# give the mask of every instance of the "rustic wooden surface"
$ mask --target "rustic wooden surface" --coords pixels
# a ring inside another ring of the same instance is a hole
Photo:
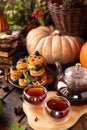
[[[19,122],[20,125],[26,125],[26,129],[29,130],[34,130],[29,126],[26,115],[23,113],[20,115],[16,115],[14,112],[14,108],[16,107],[17,109],[20,105],[21,108],[23,104],[23,102],[20,97],[22,96],[23,92],[24,91],[18,88],[13,87],[13,86],[5,81],[3,77],[1,80],[0,78],[0,98],[3,99],[4,105],[4,109],[2,115],[0,117],[0,130],[10,130],[11,126],[14,122]],[[79,119],[75,125],[68,129],[69,130],[87,130],[87,113],[85,114]],[[4,92],[2,88],[2,84],[3,86],[4,84],[8,84],[10,89],[8,92]],[[53,85],[52,87],[54,87]]]

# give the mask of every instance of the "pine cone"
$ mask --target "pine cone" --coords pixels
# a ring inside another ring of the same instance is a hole
[[[76,8],[81,7],[82,4],[82,0],[64,0],[63,4],[63,8],[66,9]]]

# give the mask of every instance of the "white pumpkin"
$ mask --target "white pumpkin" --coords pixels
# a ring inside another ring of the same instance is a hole
[[[53,64],[57,61],[61,63],[61,64],[65,64],[70,63],[76,60],[79,56],[80,50],[83,43],[83,41],[80,37],[76,36],[63,35],[62,36],[58,30],[55,30],[55,28],[51,26],[50,27],[46,26],[40,26],[36,28],[31,30],[27,35],[26,40],[26,46],[28,53],[31,53],[37,50],[38,50],[40,54],[44,56],[45,59],[48,64]]]

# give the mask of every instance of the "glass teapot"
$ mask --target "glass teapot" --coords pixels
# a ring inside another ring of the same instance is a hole
[[[63,73],[61,64],[57,62],[55,64],[57,68],[57,75],[56,88],[57,92],[61,95],[67,98],[68,98],[68,99],[71,103],[76,105],[85,104],[87,103],[87,69],[83,68],[80,63],[76,63],[76,65],[65,69],[64,73]]]

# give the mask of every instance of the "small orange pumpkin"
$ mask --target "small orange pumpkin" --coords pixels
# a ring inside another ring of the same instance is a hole
[[[87,41],[82,47],[80,51],[80,62],[83,67],[87,68]]]

